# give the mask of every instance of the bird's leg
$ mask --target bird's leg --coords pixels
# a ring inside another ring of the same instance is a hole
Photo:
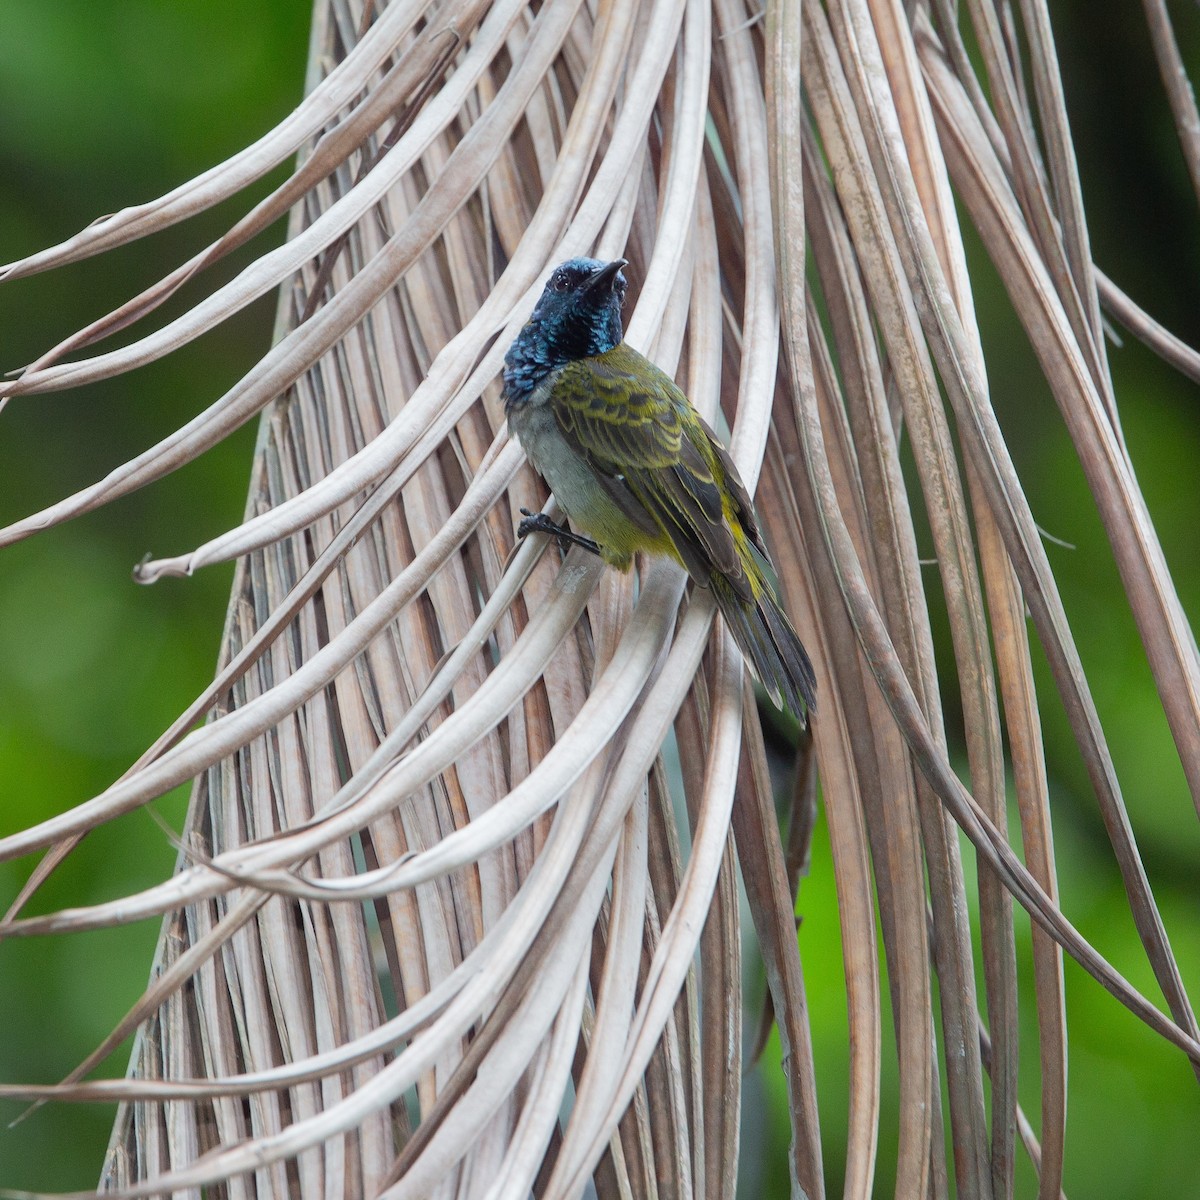
[[[543,512],[533,513],[525,508],[520,508],[523,518],[517,529],[517,538],[522,539],[531,533],[545,533],[557,539],[561,546],[577,545],[594,554],[600,555],[600,547],[594,540],[573,532],[565,524],[561,525],[555,523]]]

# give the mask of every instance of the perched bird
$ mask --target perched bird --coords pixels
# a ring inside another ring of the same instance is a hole
[[[555,268],[533,313],[505,356],[504,395],[509,428],[553,491],[573,526],[588,537],[567,531],[542,514],[525,516],[517,536],[541,531],[583,545],[620,570],[627,570],[636,551],[668,556],[683,565],[697,584],[710,589],[749,666],[777,705],[785,703],[802,721],[815,705],[815,680],[809,657],[783,611],[764,568],[770,563],[748,495],[730,456],[684,394],[664,372],[623,341],[621,310],[626,287],[623,259],[607,262],[575,257]]]

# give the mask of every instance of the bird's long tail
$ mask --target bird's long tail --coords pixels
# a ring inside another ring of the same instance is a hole
[[[765,578],[757,581],[757,600],[746,600],[723,575],[713,573],[710,584],[715,600],[747,663],[756,677],[777,705],[786,705],[804,724],[809,713],[815,712],[815,676],[808,654]]]

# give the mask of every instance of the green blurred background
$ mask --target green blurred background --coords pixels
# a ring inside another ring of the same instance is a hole
[[[178,474],[108,508],[0,552],[0,833],[23,827],[97,793],[125,769],[212,676],[232,569],[213,569],[146,589],[131,584],[129,570],[143,553],[179,553],[237,522],[242,513],[254,436],[252,425]],[[0,262],[64,239],[97,216],[161,193],[260,136],[299,100],[310,10],[302,0],[0,0]],[[1187,982],[1200,982],[1200,830],[1109,551],[1061,422],[1020,331],[977,245],[971,247],[996,405],[1041,525],[1076,548],[1048,547],[1107,730],[1134,823]],[[1191,343],[1200,344],[1198,219],[1137,6],[1095,8],[1081,2],[1052,4],[1098,263],[1143,305]],[[1200,1101],[1191,1068],[1069,963],[1070,1111],[1066,1192],[1073,1196],[1200,1196]],[[7,523],[93,482],[200,411],[249,368],[269,343],[274,304],[268,300],[169,360],[94,388],[17,400],[0,416],[0,522]],[[158,926],[0,946],[0,1081],[49,1081],[63,1076],[96,1045],[144,987]],[[1110,351],[1128,443],[1187,611],[1200,611],[1199,393],[1130,341]],[[244,201],[98,261],[0,287],[0,370],[16,368],[210,241],[244,209]],[[1071,734],[1039,662],[1064,909],[1073,921],[1136,985],[1157,1001]],[[834,892],[823,826],[799,906],[833,1194],[846,1104],[845,1010]],[[104,1107],[52,1106],[0,1134],[0,1187],[78,1189],[94,1184],[113,1113]],[[142,887],[170,870],[175,852],[149,815],[137,812],[89,839],[39,899],[34,911],[94,902]],[[749,1078],[742,1195],[784,1195],[786,1125],[777,1070]],[[1197,13],[1178,10],[1186,61],[1200,66]],[[8,904],[33,861],[0,867],[0,904]],[[894,1151],[895,1113],[884,1115],[881,1178]],[[1026,1069],[1021,1096],[1036,1125],[1038,1078]],[[173,795],[156,807],[177,828],[186,796]],[[1022,1160],[1018,1194],[1034,1195],[1032,1170]],[[1033,1066],[1037,1031],[1027,1020],[1025,1058]],[[128,1049],[120,1050],[104,1073],[123,1073]],[[247,261],[245,254],[218,269],[222,280]],[[0,1104],[0,1123],[15,1118],[21,1106]],[[165,313],[176,312],[199,293],[186,291]],[[1029,922],[1017,918],[1024,951]]]

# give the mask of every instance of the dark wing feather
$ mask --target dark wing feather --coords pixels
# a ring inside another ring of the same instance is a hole
[[[734,515],[752,544],[763,549],[749,497],[726,451],[671,379],[637,352],[623,345],[608,353],[564,366],[552,390],[551,403],[558,427],[572,448],[588,462],[605,488],[625,512],[636,511],[670,538],[685,566],[697,581],[707,586],[715,569],[749,600],[751,593],[727,516],[722,487],[729,491]]]
[[[705,432],[717,455],[728,491],[731,495],[742,526],[753,545],[769,564],[770,556],[758,527],[752,500],[728,451],[705,420],[697,412],[696,420]]]

